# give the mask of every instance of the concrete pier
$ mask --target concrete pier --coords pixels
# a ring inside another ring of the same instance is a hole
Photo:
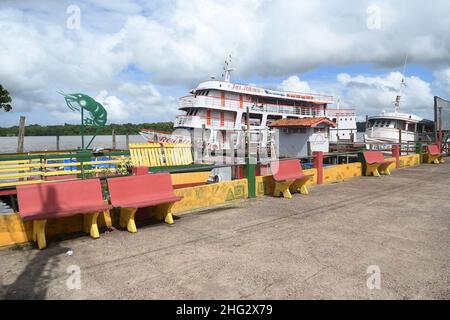
[[[171,226],[159,223],[140,227],[137,234],[119,231],[103,234],[97,241],[86,237],[50,242],[48,248],[42,251],[16,248],[0,251],[0,298],[65,299],[136,299],[191,299],[265,299],[450,299],[450,162],[440,165],[424,165],[395,170],[391,177],[358,177],[346,182],[311,187],[309,196],[295,194],[291,200],[267,196],[233,203],[228,206],[190,213],[182,216]],[[79,266],[81,290],[68,290],[66,283],[70,275],[70,266]],[[373,270],[379,270],[379,287],[366,285]]]

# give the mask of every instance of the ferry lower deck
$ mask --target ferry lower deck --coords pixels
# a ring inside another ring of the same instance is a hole
[[[423,165],[398,169],[389,177],[356,177],[343,183],[319,185],[312,188],[309,196],[295,195],[289,202],[282,198],[262,197],[182,215],[174,225],[155,224],[140,228],[139,232],[131,236],[126,232],[113,232],[104,234],[97,241],[84,237],[51,243],[47,250],[1,250],[0,257],[2,261],[0,295],[1,299],[187,299],[357,299],[449,299],[450,247],[450,204],[448,200],[450,165],[449,161],[441,165]],[[71,265],[81,266],[82,290],[67,290],[67,268]],[[379,290],[369,290],[366,285],[368,266],[379,266],[381,273],[381,286]],[[67,255],[68,250],[73,250],[72,256]]]

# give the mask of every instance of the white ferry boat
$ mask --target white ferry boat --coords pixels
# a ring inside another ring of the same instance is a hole
[[[231,82],[231,59],[225,62],[223,80],[217,80],[213,77],[209,80],[200,83],[196,88],[191,90],[190,95],[179,98],[179,109],[186,114],[177,116],[174,125],[174,129],[200,129],[204,134],[209,150],[224,150],[232,148],[238,148],[238,144],[243,141],[247,124],[247,112],[249,116],[249,121],[251,136],[251,141],[256,141],[265,146],[271,139],[272,130],[267,126],[272,122],[281,119],[294,119],[310,117],[326,117],[336,123],[338,127],[330,129],[328,136],[330,143],[341,141],[354,142],[356,138],[356,113],[354,109],[332,109],[327,106],[334,103],[333,97],[329,95],[283,91],[262,88],[252,85],[245,85]],[[157,132],[142,130],[141,135],[149,141],[158,141],[160,136]]]
[[[237,84],[230,81],[231,75],[230,61],[225,61],[223,80],[212,79],[202,82],[194,89],[190,90],[190,94],[179,99],[179,109],[186,114],[177,116],[174,125],[174,129],[201,129],[205,131],[210,149],[215,150],[234,148],[244,135],[247,122],[247,114],[249,114],[250,133],[260,135],[256,140],[263,144],[270,140],[271,130],[267,127],[271,122],[281,119],[293,119],[309,117],[326,117],[336,123],[338,127],[330,129],[329,136],[330,142],[337,142],[338,139],[353,142],[356,137],[356,113],[354,109],[332,109],[327,106],[335,102],[331,95],[282,91],[262,88],[252,85]]]

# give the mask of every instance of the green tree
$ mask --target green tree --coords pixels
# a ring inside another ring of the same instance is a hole
[[[9,93],[6,89],[5,90],[1,84],[0,85],[0,109],[2,109],[2,108],[7,112],[11,110],[12,109],[11,104],[10,104],[12,100]]]

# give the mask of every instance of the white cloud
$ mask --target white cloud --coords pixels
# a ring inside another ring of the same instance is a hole
[[[108,91],[102,90],[94,99],[103,105],[106,110],[108,114],[108,122],[117,122],[122,123],[127,121],[130,115],[129,110],[126,105],[122,100],[117,97],[113,95],[108,95]]]
[[[290,76],[290,77],[282,81],[280,85],[277,87],[279,90],[288,91],[292,91],[304,93],[310,93],[311,91],[309,84],[305,81],[301,81],[298,76]]]
[[[439,88],[442,89],[443,92],[450,95],[450,68],[445,69],[441,70],[435,72],[436,82]]]
[[[314,91],[318,91],[312,81],[308,83],[292,76],[325,65],[345,65],[369,63],[379,67],[401,67],[405,55],[409,53],[409,61],[435,71],[437,85],[447,91],[449,86],[447,71],[450,64],[450,43],[448,1],[433,1],[432,5],[422,1],[349,1],[345,6],[332,0],[314,1],[223,0],[209,1],[202,0],[151,2],[129,0],[117,2],[97,0],[75,2],[81,7],[81,30],[66,29],[66,7],[74,1],[40,1],[39,5],[31,1],[22,2],[5,0],[0,5],[0,36],[2,43],[0,50],[0,82],[11,91],[17,111],[59,110],[64,114],[64,105],[56,90],[88,92],[94,95],[105,89],[126,107],[117,117],[128,116],[129,120],[137,119],[134,111],[142,112],[150,118],[144,121],[158,121],[176,113],[176,102],[172,92],[183,92],[212,75],[220,76],[223,59],[231,52],[233,56],[234,76],[243,80],[255,77],[289,77],[281,86],[305,92],[312,85]],[[344,90],[349,101],[367,104],[368,110],[388,108],[395,95],[390,86],[397,87],[394,75],[376,77],[340,76],[337,83],[327,83],[334,90]],[[405,103],[417,109],[430,97],[430,85],[421,80],[410,77],[408,86],[416,88],[417,93],[405,89]],[[367,7],[374,4],[380,7],[381,27],[378,31],[367,28]],[[131,67],[146,75],[138,79],[122,76]]]
[[[394,107],[393,103],[399,91],[402,77],[402,74],[398,72],[392,72],[383,76],[367,76],[361,75],[353,76],[344,73],[337,75],[337,80],[340,87],[340,91],[341,99],[345,104],[356,108],[359,116],[370,115],[375,115],[383,111],[393,111]],[[431,87],[429,83],[415,76],[405,77],[406,86],[402,87],[401,96],[400,112],[412,113],[431,118],[433,111],[433,95],[431,91]]]

